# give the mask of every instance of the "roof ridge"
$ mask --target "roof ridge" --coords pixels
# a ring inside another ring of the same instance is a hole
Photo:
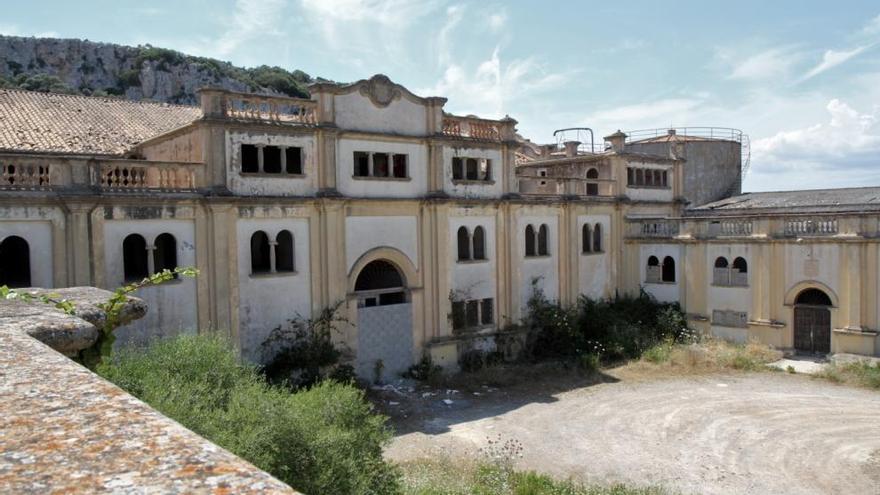
[[[18,88],[0,88],[0,92],[10,92],[23,93],[38,96],[51,96],[71,98],[80,98],[92,100],[108,100],[136,105],[152,105],[164,107],[175,107],[189,109],[200,109],[200,106],[165,102],[144,99],[140,100],[134,100],[115,95],[89,95],[40,91],[29,90]]]

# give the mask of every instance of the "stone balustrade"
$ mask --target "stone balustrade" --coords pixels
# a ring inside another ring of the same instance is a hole
[[[627,226],[627,237],[636,238],[671,238],[679,235],[680,231],[680,225],[678,220],[674,219],[644,219],[642,220],[630,221]]]
[[[226,92],[224,102],[225,118],[266,121],[277,123],[312,124],[317,123],[317,102],[307,99],[278,96],[264,96],[245,93]]]
[[[811,217],[809,218],[797,218],[785,220],[784,227],[784,236],[789,237],[812,236],[828,236],[838,234],[838,219],[831,217]]]
[[[34,160],[29,158],[8,156],[10,157],[0,157],[0,190],[35,190],[46,189],[58,184],[58,174],[53,172],[53,164],[48,160]]]
[[[591,196],[606,197],[614,197],[616,193],[616,182],[612,179],[591,179],[564,177],[530,176],[518,175],[519,193],[525,195],[556,196],[570,196],[587,197]]]
[[[163,191],[193,191],[202,184],[201,177],[202,165],[194,164],[164,163],[127,160],[129,161],[113,161],[101,163],[95,173],[98,186],[103,190],[122,191],[156,190]]]
[[[445,114],[442,120],[442,134],[449,137],[466,138],[491,141],[501,141],[510,138],[508,130],[508,124],[504,121],[489,120],[472,117],[464,117]]]

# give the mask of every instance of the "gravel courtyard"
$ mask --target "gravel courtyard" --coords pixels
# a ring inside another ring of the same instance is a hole
[[[417,394],[394,401],[389,411],[399,432],[386,456],[400,462],[438,455],[450,457],[475,456],[488,437],[519,440],[525,449],[517,467],[594,482],[624,482],[639,486],[656,484],[681,493],[733,494],[748,493],[823,494],[839,493],[880,494],[880,393],[782,373],[729,374],[642,380],[609,377],[609,382],[588,386],[573,386],[557,391],[538,386],[509,391],[488,388],[483,392],[441,392],[437,396]]]

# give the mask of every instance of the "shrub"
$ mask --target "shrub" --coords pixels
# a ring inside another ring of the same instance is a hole
[[[859,361],[841,364],[832,364],[827,366],[820,372],[816,376],[840,383],[850,383],[869,388],[880,389],[880,362],[871,363],[867,360],[861,360]]]
[[[113,360],[100,364],[99,373],[171,418],[305,493],[399,493],[398,472],[382,459],[382,448],[391,439],[385,418],[374,414],[362,391],[348,385],[328,381],[296,394],[267,383],[255,367],[239,364],[234,352],[220,339],[204,336],[183,336],[156,342],[142,350],[128,349],[114,355]]]
[[[404,377],[420,381],[424,381],[433,382],[439,379],[443,372],[442,367],[434,363],[430,353],[425,352],[419,362],[409,367],[403,374]]]

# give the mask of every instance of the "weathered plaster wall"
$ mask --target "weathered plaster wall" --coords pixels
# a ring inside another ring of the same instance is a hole
[[[417,217],[413,216],[350,216],[345,219],[346,244],[345,248],[347,272],[350,272],[359,258],[372,249],[380,247],[388,247],[396,249],[406,255],[415,267],[419,267]]]
[[[707,248],[706,264],[705,268],[708,285],[707,310],[705,315],[712,319],[713,310],[728,310],[742,312],[746,312],[750,320],[755,318],[752,308],[751,274],[752,262],[750,246],[746,244],[709,244]],[[741,257],[746,260],[749,272],[750,282],[748,287],[733,287],[721,286],[713,284],[714,266],[715,260],[722,256],[726,258],[729,264],[733,264],[734,259]],[[741,328],[715,325],[711,325],[711,330],[713,334],[724,339],[743,343],[748,340],[748,328]]]
[[[10,221],[3,219],[0,223],[0,242],[13,235],[23,238],[28,244],[30,261],[31,285],[35,287],[44,287],[49,288],[54,287],[53,278],[53,253],[52,224],[50,220],[28,220]],[[25,208],[15,208],[5,212],[11,216],[23,217]],[[48,211],[44,213],[52,214]]]
[[[842,274],[840,269],[841,251],[841,246],[829,243],[810,243],[794,244],[790,243],[785,245],[785,286],[786,290],[803,281],[816,281],[826,285],[836,294],[840,295],[840,279]]]
[[[361,140],[343,138],[337,141],[337,187],[340,193],[347,196],[362,197],[382,197],[395,198],[424,196],[428,188],[427,149],[424,144],[409,142]],[[361,178],[353,177],[354,151],[408,154],[408,180],[388,178],[381,179]]]
[[[487,198],[500,197],[503,192],[503,177],[502,173],[503,161],[502,153],[499,149],[483,148],[470,148],[444,147],[442,156],[443,164],[443,189],[447,194],[457,197]],[[470,181],[466,183],[459,181],[453,182],[452,157],[483,158],[491,160],[491,171],[492,183],[481,184]]]
[[[528,301],[532,296],[534,287],[543,291],[545,296],[550,300],[559,300],[559,218],[554,209],[545,209],[547,214],[539,215],[537,209],[522,209],[517,212],[515,224],[516,248],[513,256],[514,276],[517,280],[519,289],[520,317],[524,316]],[[546,224],[548,228],[548,256],[525,257],[525,229],[530,224],[535,228],[536,232],[541,224]]]
[[[489,216],[450,216],[448,236],[451,269],[447,273],[449,286],[457,299],[466,300],[489,298],[496,298],[496,265],[497,261],[495,231],[495,217]],[[460,226],[465,226],[472,235],[476,226],[481,226],[485,232],[486,260],[457,261],[457,232]],[[466,210],[457,209],[450,213],[456,215],[466,214]]]
[[[416,136],[425,136],[427,122],[426,109],[423,105],[410,101],[405,97],[398,98],[385,107],[378,107],[372,103],[369,97],[361,95],[358,91],[347,94],[334,96],[335,114],[336,125],[342,129]]]
[[[116,331],[117,345],[127,345],[133,343],[142,343],[153,338],[159,338],[180,333],[196,333],[198,329],[198,315],[196,281],[190,278],[184,278],[157,286],[141,289],[135,294],[146,302],[150,309],[145,317],[121,328]],[[105,220],[104,225],[104,261],[105,279],[108,289],[125,285],[122,245],[125,237],[131,234],[140,234],[150,246],[158,236],[164,232],[173,235],[176,241],[178,266],[196,266],[194,221],[190,220]]]
[[[242,355],[248,359],[258,362],[263,361],[262,344],[273,328],[283,325],[298,316],[305,318],[311,317],[311,285],[309,223],[307,218],[240,218],[236,225],[236,237],[239,248],[237,257],[239,316],[239,337]],[[264,231],[272,241],[283,230],[288,230],[294,237],[294,272],[252,275],[250,260],[250,238],[256,231]]]
[[[667,172],[668,181],[669,187],[625,187],[625,195],[634,200],[653,201],[662,201],[669,202],[673,200],[674,196],[673,181],[674,183],[674,167],[671,165],[646,162],[633,161],[629,161],[628,164],[633,167],[654,170],[663,170]],[[626,168],[622,172],[624,181],[623,184],[626,184]]]
[[[203,138],[200,130],[196,129],[191,129],[190,131],[150,144],[144,146],[139,149],[147,160],[162,161],[195,162],[202,162],[204,155]]]
[[[307,196],[314,195],[318,188],[315,138],[312,134],[292,135],[227,131],[226,145],[227,169],[227,187],[237,194],[248,196]],[[259,144],[302,148],[303,176],[292,176],[284,174],[241,175],[241,144]]]
[[[611,218],[606,215],[579,215],[577,219],[577,232],[571,237],[577,245],[576,250],[578,254],[578,293],[593,299],[601,299],[609,296],[613,289],[611,258]],[[585,224],[589,224],[592,230],[597,223],[601,225],[602,235],[602,252],[597,252],[584,253],[582,243],[582,229]]]
[[[681,246],[674,244],[641,244],[640,249],[639,263],[640,269],[640,282],[644,287],[645,291],[654,296],[658,301],[665,302],[675,302],[680,300],[680,285],[682,278],[681,268],[683,262],[681,254]],[[647,266],[648,258],[653,255],[657,257],[661,264],[666,256],[671,256],[675,261],[675,265],[676,275],[674,283],[660,282],[662,283],[647,283]]]

